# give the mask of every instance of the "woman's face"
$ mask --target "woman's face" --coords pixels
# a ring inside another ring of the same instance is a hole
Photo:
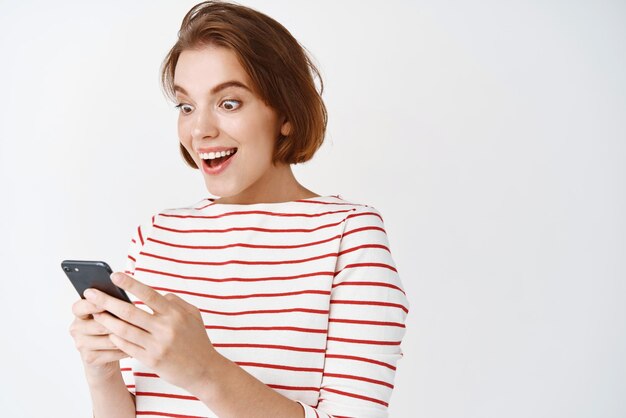
[[[185,50],[180,54],[175,70],[174,83],[179,110],[178,131],[180,141],[191,156],[202,173],[209,192],[213,195],[227,198],[232,203],[260,196],[263,192],[271,189],[271,185],[284,171],[285,164],[272,165],[273,152],[278,134],[288,135],[291,125],[285,121],[254,92],[251,81],[235,55],[229,48],[210,46],[195,50]]]

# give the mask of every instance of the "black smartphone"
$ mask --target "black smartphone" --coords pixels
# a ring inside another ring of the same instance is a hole
[[[118,287],[111,281],[110,277],[112,270],[106,262],[100,261],[72,260],[64,260],[61,264],[63,270],[77,291],[81,298],[85,299],[83,292],[89,288],[94,288],[126,302],[132,303],[124,290]]]

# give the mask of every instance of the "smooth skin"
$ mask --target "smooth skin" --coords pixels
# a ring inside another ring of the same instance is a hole
[[[271,163],[276,141],[280,134],[288,136],[292,128],[291,123],[269,106],[256,92],[252,82],[236,56],[229,48],[210,46],[199,49],[185,50],[180,54],[174,77],[177,101],[179,105],[178,130],[179,140],[200,168],[202,162],[197,150],[208,147],[237,147],[238,151],[225,171],[216,175],[208,175],[201,170],[208,192],[221,198],[216,203],[240,204],[281,202],[318,196],[300,184],[294,176],[290,163]],[[233,80],[246,87],[231,86],[213,93],[215,88]]]

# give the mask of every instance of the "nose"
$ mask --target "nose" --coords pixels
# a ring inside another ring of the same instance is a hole
[[[200,111],[195,111],[195,116],[192,127],[192,132],[191,132],[193,140],[200,140],[206,138],[216,137],[219,133],[217,117],[209,110]]]

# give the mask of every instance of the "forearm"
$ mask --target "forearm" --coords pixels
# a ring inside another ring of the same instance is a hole
[[[270,417],[277,418],[304,418],[304,411],[300,404],[278,393],[223,356],[216,354],[216,358],[211,367],[206,377],[188,390],[220,417],[225,418],[247,417],[252,418]]]
[[[87,371],[86,374],[87,380],[89,387],[92,400],[94,418],[135,418],[135,406],[134,397],[128,390],[123,380],[121,373],[116,373],[105,379],[91,377]]]

